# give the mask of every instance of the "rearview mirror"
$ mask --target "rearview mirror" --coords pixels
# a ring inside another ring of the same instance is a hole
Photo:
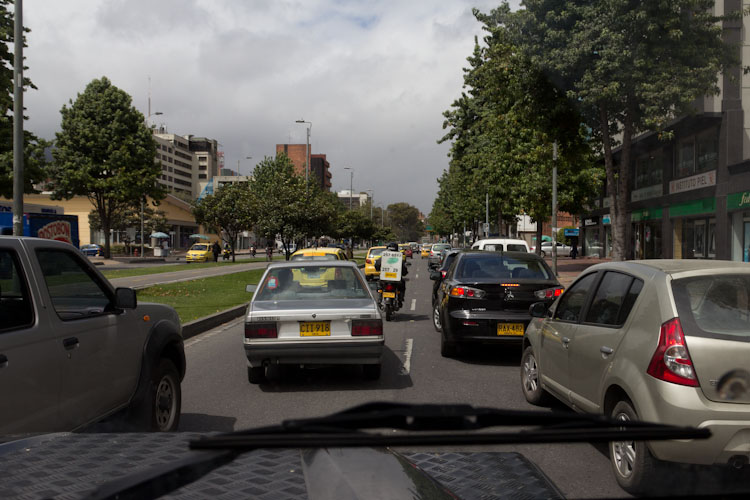
[[[133,289],[129,288],[124,288],[116,288],[115,293],[115,307],[118,309],[135,309],[137,305],[137,300],[136,293]]]
[[[251,293],[255,293],[255,292],[257,289],[257,285],[255,284],[249,284],[247,285],[246,286],[246,292]]]
[[[436,281],[441,279],[442,275],[439,271],[431,271],[430,274],[430,280]]]
[[[545,317],[548,309],[548,305],[544,302],[536,302],[530,306],[529,311],[530,315],[533,317],[541,318]]]

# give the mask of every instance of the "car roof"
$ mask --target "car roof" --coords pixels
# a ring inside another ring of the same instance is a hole
[[[506,243],[510,242],[513,243],[517,243],[528,244],[525,240],[514,238],[490,238],[486,239],[482,239],[475,242],[474,245],[482,243],[486,244],[501,243]]]
[[[385,246],[373,246],[368,249],[368,254],[370,250],[377,249],[383,249],[388,248]]]
[[[267,266],[268,270],[279,268],[313,267],[350,267],[357,269],[358,267],[356,263],[352,261],[342,260],[325,260],[319,261],[298,260],[294,261],[275,262],[271,263]]]
[[[732,273],[737,271],[750,272],[750,264],[736,261],[687,259],[649,259],[645,260],[638,260],[618,262],[609,262],[598,264],[588,269],[592,270],[601,269],[617,269],[625,271],[640,269],[644,271],[649,270],[671,275],[676,275],[704,271]]]
[[[460,252],[467,256],[483,256],[495,254],[504,256],[515,257],[527,258],[531,256],[540,260],[544,260],[541,257],[533,253],[528,252],[510,251],[491,251],[475,249],[464,249]]]
[[[340,248],[336,247],[322,247],[317,249],[313,248],[309,248],[301,249],[296,251],[291,255],[322,255],[331,254],[338,255],[343,252]]]

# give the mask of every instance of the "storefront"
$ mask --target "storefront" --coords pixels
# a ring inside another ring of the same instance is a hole
[[[583,227],[581,228],[582,238],[581,237],[582,242],[581,255],[593,257],[603,257],[604,248],[602,242],[602,228],[600,222],[600,217],[596,216],[583,218],[582,223]]]
[[[662,247],[662,226],[663,210],[660,208],[646,208],[631,212],[632,234],[631,242],[635,259],[651,259],[662,258],[663,254]]]
[[[731,260],[735,261],[750,262],[750,191],[744,191],[727,195],[727,213],[730,219],[731,247]]]
[[[716,259],[716,199],[712,197],[672,205],[668,208],[669,216],[672,224],[673,240],[673,259]]]

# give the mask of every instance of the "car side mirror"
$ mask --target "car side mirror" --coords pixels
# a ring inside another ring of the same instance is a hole
[[[439,271],[431,271],[430,274],[430,280],[437,281],[441,279],[442,275]]]
[[[246,285],[246,292],[251,293],[255,293],[257,289],[258,286],[255,284],[250,284]]]
[[[137,301],[136,292],[131,288],[127,288],[121,287],[115,289],[115,308],[120,309],[135,309],[137,306]]]
[[[532,317],[541,318],[545,317],[547,315],[548,307],[547,303],[543,302],[536,302],[529,307],[529,312]]]

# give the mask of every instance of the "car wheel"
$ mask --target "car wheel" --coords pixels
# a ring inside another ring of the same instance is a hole
[[[433,308],[433,325],[436,331],[441,332],[442,330],[442,322],[440,316],[440,312],[439,303],[436,303]]]
[[[152,379],[152,391],[150,401],[152,406],[151,415],[151,429],[155,431],[175,431],[179,423],[181,407],[181,388],[178,370],[170,359],[161,359]]]
[[[381,364],[367,364],[362,366],[363,370],[363,375],[364,379],[369,380],[379,380],[381,373]]]
[[[538,365],[534,351],[532,347],[528,346],[523,352],[520,370],[521,382],[522,389],[525,397],[528,402],[535,405],[541,405],[547,400],[548,396],[541,386],[540,381]]]
[[[650,485],[658,484],[658,470],[661,463],[652,456],[644,441],[615,441],[609,443],[610,458],[613,471],[618,484],[627,492],[636,495],[644,493]],[[611,413],[613,419],[623,421],[638,420],[637,414],[629,401],[623,399],[615,405]]]
[[[265,379],[265,371],[266,371],[264,366],[252,367],[248,366],[247,368],[248,382],[252,384],[258,384],[262,383]]]

